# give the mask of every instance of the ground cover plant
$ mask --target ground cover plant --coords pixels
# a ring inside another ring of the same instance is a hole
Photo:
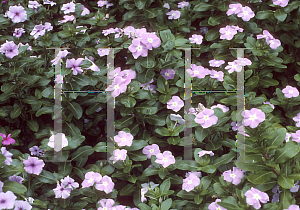
[[[248,210],[259,209],[298,210],[300,203],[299,185],[300,177],[300,98],[299,94],[300,78],[299,36],[300,1],[278,0],[229,1],[225,0],[165,1],[144,0],[74,1],[7,1],[0,1],[0,149],[0,209],[44,209],[59,210],[66,209],[107,210],[114,209],[167,210],[171,209]],[[106,161],[107,143],[107,91],[115,98],[115,127],[114,146],[111,159]],[[64,91],[61,95],[62,113],[62,133],[54,130],[54,86],[60,83]],[[240,72],[244,73],[245,107],[239,114],[237,104],[237,77]],[[56,136],[62,139],[62,162],[53,161]],[[237,159],[237,137],[245,138],[242,149],[244,158]],[[107,58],[114,47],[114,66],[112,71],[107,66]],[[186,94],[186,75],[191,78],[192,95]],[[192,146],[192,160],[184,160],[186,146]],[[192,141],[186,144],[185,130],[192,128]],[[187,54],[184,48],[190,49],[191,61],[188,69]],[[55,76],[55,69],[61,61],[61,75]],[[186,111],[184,103],[191,99],[191,108]],[[244,48],[243,57],[239,57],[236,48]],[[56,55],[53,48],[63,48]],[[107,78],[113,81],[107,85]]]

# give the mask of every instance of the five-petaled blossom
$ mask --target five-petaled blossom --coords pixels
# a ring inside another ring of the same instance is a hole
[[[57,187],[54,189],[53,190],[55,194],[55,198],[59,198],[66,199],[69,197],[72,190],[72,188],[68,186],[66,187],[63,186],[58,183],[57,182]]]
[[[210,154],[208,155],[212,156],[215,154],[211,151],[201,150],[203,151],[198,152],[199,157],[201,157],[207,154]]]
[[[215,202],[211,203],[208,207],[208,210],[228,210],[224,208],[217,204],[217,202],[221,202],[221,199],[216,199]]]
[[[167,103],[167,109],[171,109],[176,112],[178,112],[184,105],[184,104],[183,100],[179,99],[181,98],[177,96],[172,96],[172,100],[171,98]]]
[[[64,133],[57,133],[56,135],[52,134],[52,135],[49,139],[48,146],[55,149],[56,152],[57,150],[57,152],[61,150],[61,148],[68,146],[68,140],[65,135]],[[55,139],[59,140],[58,141],[55,145]],[[61,147],[60,147],[59,143],[61,140]],[[57,143],[57,149],[55,146]]]
[[[226,14],[229,16],[233,14],[237,14],[242,11],[242,5],[239,3],[235,4],[230,4],[229,7],[230,8],[227,12]]]
[[[165,168],[172,164],[176,163],[175,158],[170,151],[165,151],[162,153],[160,153],[156,155],[157,160],[156,158],[155,162],[159,164],[160,164]]]
[[[6,12],[6,16],[10,18],[13,21],[11,22],[17,23],[26,21],[27,17],[27,13],[25,9],[21,6],[10,6],[9,9],[10,10]]]
[[[83,58],[79,58],[75,60],[74,58],[70,59],[67,59],[66,64],[66,68],[71,68],[72,71],[73,69],[73,75],[77,75],[79,73],[81,74],[83,71],[80,66],[82,63],[84,59]]]
[[[233,170],[228,170],[224,172],[223,173],[224,180],[228,182],[232,182],[232,184],[237,185],[242,181],[240,180],[244,177],[244,173],[245,171],[240,169],[236,167],[233,167]]]
[[[299,96],[299,92],[298,89],[289,85],[288,85],[281,91],[283,92],[285,97],[288,98],[297,97]]]
[[[221,71],[219,71],[211,70],[210,75],[211,78],[214,78],[218,80],[219,81],[223,81],[224,73]]]
[[[250,205],[251,205],[256,209],[260,209],[261,207],[261,206],[260,202],[265,203],[267,203],[269,201],[269,197],[267,193],[263,192],[260,191],[252,187],[250,187],[252,188],[245,193],[246,198],[246,202]]]
[[[203,36],[201,35],[193,34],[191,38],[189,38],[190,42],[192,43],[201,44],[203,39]]]
[[[291,135],[293,139],[291,140],[296,142],[299,143],[300,143],[300,130],[297,130],[296,133],[292,133]]]
[[[132,145],[133,135],[131,133],[127,133],[123,131],[119,131],[118,135],[114,137],[114,141],[118,143],[118,146],[130,146]]]
[[[8,192],[3,193],[5,192],[0,192],[0,209],[11,209],[15,206],[15,202],[17,198],[12,191],[6,191]]]
[[[276,5],[283,7],[286,7],[288,4],[289,0],[273,0],[273,4]]]
[[[213,125],[217,124],[218,118],[218,117],[214,115],[214,110],[209,109],[205,108],[204,110],[197,114],[195,119],[194,119],[196,123],[200,124],[203,128],[207,128],[212,126]]]
[[[218,60],[214,59],[209,61],[210,66],[215,67],[219,67],[226,62],[223,60]]]
[[[210,74],[210,71],[206,68],[205,68],[202,66],[198,66],[194,64],[191,64],[191,69],[187,69],[186,71],[192,76],[190,77],[195,77],[200,78],[200,79],[205,77],[205,76]]]
[[[0,137],[1,135],[3,137],[2,144],[3,145],[8,145],[16,143],[15,142],[15,141],[12,137],[11,139],[11,134],[8,134],[8,136],[4,135],[6,134],[0,133]]]
[[[109,159],[112,160],[113,160],[113,164],[117,162],[119,160],[125,161],[123,160],[125,160],[127,155],[127,151],[128,150],[124,149],[119,150],[121,149],[117,149],[113,151],[113,156]]]
[[[237,16],[242,18],[244,21],[248,21],[255,16],[254,12],[252,11],[250,7],[246,6],[244,7],[242,7],[242,9],[237,15]]]
[[[170,16],[167,17],[169,18],[167,19],[179,19],[181,14],[181,12],[179,11],[172,10],[169,12],[165,14]]]
[[[43,168],[45,165],[44,161],[37,158],[38,157],[33,157],[29,156],[28,159],[28,160],[23,159],[23,162],[25,166],[24,168],[26,172],[30,174],[34,174],[38,175],[42,172]]]
[[[107,194],[111,192],[112,192],[113,189],[115,184],[114,184],[110,176],[104,175],[106,176],[103,176],[101,180],[95,184],[95,188],[98,190],[104,191]]]
[[[265,113],[261,111],[262,110],[256,108],[252,108],[249,112],[249,110],[245,110],[242,112],[242,116],[245,117],[244,120],[244,126],[250,126],[252,128],[256,128],[259,124],[265,120]]]
[[[172,69],[162,69],[161,72],[161,74],[166,80],[173,79],[175,75],[175,71]]]
[[[64,10],[64,14],[69,14],[67,13],[75,12],[75,7],[76,5],[72,2],[66,4],[65,5],[64,3],[61,9],[63,12]]]
[[[194,189],[194,188],[200,184],[200,180],[198,176],[193,173],[190,173],[188,177],[184,179],[183,178],[183,182],[182,189],[187,191],[188,192],[189,192]]]
[[[17,49],[19,49],[18,45],[17,45],[12,41],[10,41],[6,40],[6,43],[2,44],[0,50],[1,54],[5,53],[5,55],[6,57],[11,59],[12,58],[18,55],[19,54],[19,50]]]
[[[178,4],[178,8],[183,8],[189,5],[189,2],[181,1],[183,2],[179,2]]]
[[[89,173],[88,171],[85,175],[85,179],[82,183],[82,188],[84,188],[89,187],[94,185],[94,183],[100,182],[102,178],[101,174],[91,171]]]
[[[152,154],[153,155],[155,156],[160,153],[160,150],[158,145],[157,144],[153,144],[151,145],[145,146],[142,151],[143,153],[144,154],[145,154],[148,159],[151,159]]]

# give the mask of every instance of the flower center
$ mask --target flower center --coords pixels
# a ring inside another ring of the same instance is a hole
[[[95,180],[93,179],[92,178],[88,180],[88,183],[91,183]]]
[[[248,12],[246,11],[244,11],[244,15],[248,15]]]
[[[119,159],[122,157],[119,155],[116,157]]]
[[[191,184],[192,182],[192,180],[190,180],[189,179],[188,184]]]
[[[204,117],[205,120],[208,120],[209,118],[206,114]]]
[[[167,161],[167,159],[165,158],[163,158],[163,161]]]
[[[226,31],[226,35],[229,35],[231,33],[228,31]]]
[[[253,197],[256,199],[260,200],[261,198],[258,194],[254,194]]]
[[[218,64],[220,62],[216,61],[215,64]]]
[[[253,120],[257,119],[256,115],[255,114],[250,116],[251,120]]]
[[[196,38],[193,40],[198,41],[198,39]]]
[[[274,43],[271,39],[270,43],[273,44]]]
[[[150,153],[153,153],[155,151],[152,149],[150,149]]]
[[[232,11],[235,11],[236,9],[237,8],[233,8]]]
[[[173,106],[176,106],[177,104],[177,102],[173,102]]]
[[[165,75],[168,76],[169,75],[166,71]]]
[[[137,50],[140,51],[142,50],[142,46],[138,45]]]
[[[214,74],[215,77],[218,77],[218,74]]]
[[[119,84],[115,85],[115,89],[119,89],[119,85],[117,85]]]
[[[175,13],[172,13],[172,16],[175,16]]]
[[[5,203],[5,200],[1,200],[1,203]]]
[[[199,74],[199,72],[198,71],[194,71],[194,74]]]
[[[289,90],[289,93],[293,93],[293,91],[291,90]]]
[[[234,178],[237,176],[234,174],[230,174],[231,177]]]
[[[122,141],[126,141],[126,140],[123,136]]]
[[[152,43],[153,42],[152,38],[148,38],[148,42]]]
[[[103,182],[103,185],[106,186],[108,185],[107,182]]]
[[[33,163],[30,165],[33,167],[36,165]]]

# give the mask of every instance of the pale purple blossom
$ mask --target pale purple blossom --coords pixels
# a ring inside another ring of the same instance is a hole
[[[108,1],[99,0],[97,3],[98,7],[102,7],[108,4]]]
[[[134,36],[136,29],[132,26],[127,26],[124,30],[124,35],[128,35],[128,38],[132,38],[132,36]]]
[[[109,159],[112,160],[113,160],[113,164],[117,162],[119,160],[123,161],[125,160],[127,155],[127,151],[128,150],[124,149],[119,150],[121,149],[117,149],[113,151],[113,156]]]
[[[131,133],[127,133],[123,131],[119,131],[117,136],[114,137],[114,141],[118,143],[118,146],[131,146],[132,144],[133,139],[133,135]]]
[[[244,21],[248,21],[255,16],[254,12],[252,11],[250,7],[246,6],[244,7],[242,7],[242,11],[240,11],[237,15],[237,16],[242,18]]]
[[[0,133],[0,137],[1,135],[3,137],[2,144],[2,145],[6,145],[15,144],[15,141],[12,137],[11,139],[11,134],[8,134],[8,136],[4,135],[6,134]]]
[[[278,39],[273,39],[267,38],[266,40],[269,45],[272,49],[277,49],[281,44],[280,40]]]
[[[148,51],[147,46],[142,43],[141,40],[142,39],[135,38],[134,40],[133,38],[132,44],[127,48],[131,51],[134,58],[137,59],[139,56],[146,57],[148,56]]]
[[[15,28],[15,30],[13,34],[13,36],[17,37],[17,38],[21,37],[24,32],[25,34],[25,29],[21,28]]]
[[[170,7],[168,3],[164,3],[164,7],[163,5],[164,8],[170,9]]]
[[[165,14],[170,16],[167,17],[169,18],[167,19],[179,19],[181,14],[181,12],[179,11],[172,10],[169,12]]]
[[[64,3],[61,9],[63,12],[64,10],[64,14],[69,14],[67,13],[75,12],[75,7],[76,5],[72,2],[66,4],[65,5]]]
[[[43,3],[44,4],[50,4],[52,6],[56,5],[56,3],[52,1],[48,0],[44,0]]]
[[[74,188],[78,188],[79,186],[79,184],[78,183],[73,180],[75,179],[70,178],[69,175],[63,179],[61,179],[61,186],[66,187]]]
[[[9,191],[5,192],[4,194],[4,192],[0,192],[0,209],[12,209],[14,207],[15,203],[15,202],[17,198],[14,194],[13,192]]]
[[[87,172],[85,175],[85,178],[81,185],[82,185],[82,189],[83,188],[89,187],[94,185],[94,183],[100,182],[102,178],[101,174],[99,173],[95,173],[97,172],[90,171],[91,172]]]
[[[110,177],[106,175],[104,176],[103,177],[99,183],[98,181],[95,185],[95,188],[98,190],[104,191],[107,194],[111,192],[112,192],[113,189],[115,184],[112,181],[111,177]]]
[[[172,114],[171,113],[170,118],[172,121],[177,121],[179,125],[181,125],[185,124],[185,120],[183,119],[181,115],[177,114]]]
[[[161,45],[161,41],[159,37],[153,33],[143,33],[141,36],[141,43],[145,45],[146,46],[148,50],[152,50],[152,47],[155,48],[159,47]]]
[[[32,36],[36,39],[40,36],[43,36],[45,34],[45,30],[43,25],[41,24],[37,25],[35,25],[35,26],[31,33],[29,34]]]
[[[250,60],[247,58],[240,58],[242,57],[239,58],[236,60],[238,65],[244,66],[249,65],[253,64],[252,63],[251,60]]]
[[[219,71],[211,70],[210,77],[213,78],[217,79],[219,81],[223,81],[224,73],[221,71]]]
[[[42,172],[43,168],[45,165],[44,161],[37,158],[38,157],[33,157],[29,156],[28,159],[28,160],[23,159],[24,167],[25,171],[30,174],[34,174],[38,175]]]
[[[296,123],[296,127],[300,127],[300,111],[297,115],[297,117],[296,115],[293,119]]]
[[[12,58],[18,55],[19,54],[18,45],[17,45],[12,41],[7,41],[6,39],[6,43],[2,44],[0,50],[1,54],[5,53],[5,55],[6,57],[11,59]]]
[[[249,110],[245,110],[242,112],[242,116],[245,117],[243,123],[244,121],[244,126],[250,126],[252,128],[256,128],[259,124],[265,120],[265,113],[261,111],[262,110],[256,108],[252,108],[249,112]]]
[[[263,102],[263,104],[269,104],[274,110],[275,106],[269,102]]]
[[[200,29],[200,33],[206,34],[208,30],[208,28],[206,27],[201,27]]]
[[[60,21],[58,21],[61,25],[61,23],[65,23],[69,21],[73,21],[75,18],[75,16],[73,15],[64,15],[64,19]]]
[[[58,184],[60,183],[57,183],[57,187],[53,189],[53,190],[55,194],[55,198],[60,198],[65,199],[69,197],[72,190],[72,188],[70,187],[64,187],[60,185]]]
[[[5,159],[4,164],[9,165],[11,165],[12,161],[12,158],[13,154],[7,151],[6,148],[7,147],[1,147],[1,151],[0,154],[4,155],[6,157],[6,161]]]
[[[67,51],[69,50],[65,50],[63,51],[59,51],[56,57],[54,58],[56,59],[51,60],[53,66],[54,65],[58,64],[58,61],[62,58],[66,57],[70,52]]]
[[[227,69],[228,69],[228,73],[230,73],[230,74],[234,72],[235,70],[237,73],[239,67],[239,71],[241,68],[239,64],[238,66],[237,60],[236,60],[232,62],[228,62],[228,65],[224,68]]]
[[[57,150],[57,152],[61,150],[61,149],[62,148],[68,146],[68,140],[65,135],[64,133],[58,133],[54,135],[53,133],[52,135],[49,139],[48,146],[55,149],[56,152]],[[61,139],[61,148],[56,148],[55,145],[55,139],[56,137],[59,141]]]
[[[77,75],[79,73],[81,74],[83,71],[80,66],[82,63],[84,59],[83,58],[79,58],[75,60],[74,58],[70,59],[67,59],[66,64],[66,68],[71,68],[72,71],[73,69],[73,75]]]
[[[124,70],[121,72],[123,80],[124,79],[131,78],[131,79],[135,79],[136,77],[136,71],[131,69],[127,69],[125,70]]]
[[[201,150],[203,151],[198,152],[199,157],[201,157],[207,154],[210,154],[208,155],[212,156],[215,154],[211,151]]]
[[[109,54],[109,49],[100,49],[100,47],[97,51],[100,56],[101,57],[102,57]]]
[[[17,23],[26,21],[27,17],[27,13],[25,9],[21,6],[10,6],[9,9],[10,10],[6,12],[6,16],[10,18],[13,21],[11,22]]]
[[[161,72],[161,74],[166,80],[173,79],[175,75],[175,71],[172,69],[162,69]]]
[[[207,128],[212,126],[213,125],[217,124],[218,120],[217,116],[214,115],[214,110],[205,108],[203,111],[197,114],[195,119],[193,120],[197,123],[200,124],[203,128]]]
[[[299,181],[298,181],[290,188],[290,192],[298,192],[299,190],[299,184],[298,186]]]
[[[288,85],[281,91],[283,92],[285,97],[288,98],[297,97],[299,96],[299,92],[298,89],[289,85]]]
[[[220,39],[224,39],[231,40],[237,32],[237,30],[236,30],[232,27],[228,25],[224,28],[220,28],[219,32],[221,33]]]
[[[236,167],[233,167],[233,170],[228,170],[224,172],[223,172],[222,176],[223,175],[225,181],[230,182],[235,185],[238,185],[240,183],[242,178],[244,177],[244,173],[245,171],[240,169]]]
[[[203,36],[201,35],[193,34],[191,38],[189,38],[190,42],[192,43],[201,44],[203,40]]]
[[[24,46],[28,46],[27,50],[32,50],[32,48],[27,42],[25,45],[20,42],[18,45],[20,47]],[[31,56],[30,55],[30,57],[31,57]]]
[[[261,207],[261,206],[260,202],[265,203],[267,203],[269,201],[269,197],[267,193],[263,192],[260,191],[252,187],[251,186],[251,190],[248,190],[245,194],[246,198],[246,202],[250,205],[251,205],[256,209],[260,209]]]
[[[210,66],[215,67],[219,67],[226,62],[223,60],[218,60],[214,59],[209,61]]]
[[[103,29],[102,34],[104,34],[104,36],[106,36],[112,33],[115,33],[115,29],[114,28],[110,28],[105,30],[104,31]]]
[[[189,5],[189,2],[183,1],[178,3],[178,8],[183,8]]]
[[[293,139],[291,140],[296,142],[299,143],[300,143],[300,130],[297,130],[296,133],[292,133],[291,135]]]
[[[100,207],[96,210],[108,210],[112,208],[115,203],[116,202],[112,199],[102,199],[97,203],[101,203],[99,204],[103,207],[102,208]]]
[[[218,205],[217,202],[221,202],[221,199],[216,199],[215,202],[211,203],[208,207],[208,210],[228,210]]]
[[[194,188],[200,184],[200,181],[199,176],[198,178],[195,174],[191,173],[187,178],[183,179],[182,189],[188,192],[189,192],[194,189]]]
[[[17,183],[22,184],[23,179],[24,180],[21,176],[17,176],[15,173],[14,175],[9,177],[9,180],[12,181],[19,182]]]
[[[181,98],[177,96],[172,96],[172,100],[171,98],[167,103],[167,109],[171,109],[176,112],[178,112],[184,105],[184,104],[183,100],[179,99]]]
[[[144,155],[145,154],[149,160],[150,159],[151,159],[152,154],[153,155],[155,156],[160,153],[160,150],[158,145],[157,144],[153,144],[151,145],[145,146],[142,151]]]
[[[191,75],[191,77],[203,78],[207,75],[209,75],[210,71],[206,68],[205,68],[202,66],[198,66],[194,64],[191,64],[191,69],[187,69],[186,71]]]
[[[279,203],[279,201],[280,193],[275,193],[272,198],[272,201],[270,202],[275,202]]]
[[[37,8],[41,6],[37,1],[29,1],[28,9],[29,8],[34,9],[35,12],[37,12]]]
[[[32,207],[28,201],[16,200],[14,206],[15,204],[15,206],[14,210],[31,210],[32,208]]]
[[[239,3],[235,4],[230,4],[229,7],[230,8],[227,12],[226,14],[229,16],[233,14],[237,14],[242,11],[242,5]]]
[[[286,7],[288,4],[289,0],[273,0],[273,4],[276,5],[283,7]]]
[[[229,108],[224,105],[220,104],[219,104],[212,106],[211,109],[218,108],[222,109],[222,110],[224,113],[230,110],[229,109]]]
[[[122,78],[123,77],[116,77],[112,84],[107,88],[106,87],[105,91],[112,91],[111,95],[115,98],[120,95],[120,94],[125,92],[127,88],[127,85]]]
[[[300,210],[299,205],[290,205],[288,209],[283,209],[286,210]]]
[[[261,35],[257,35],[257,39],[263,39],[261,38],[268,39],[266,38],[273,39],[275,38],[266,30],[263,30],[263,35],[259,34]]]
[[[44,29],[48,31],[52,30],[53,28],[54,27],[50,25],[52,24],[48,22],[45,22]]]
[[[84,16],[91,13],[90,12],[86,7],[85,8],[83,4],[81,7],[81,10],[83,10],[81,14],[81,16]]]
[[[157,160],[156,158],[155,162],[159,164],[160,164],[165,168],[172,164],[176,163],[175,158],[170,151],[165,151],[162,153],[160,153],[156,155]]]

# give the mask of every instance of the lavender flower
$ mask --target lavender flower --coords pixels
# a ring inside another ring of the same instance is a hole
[[[6,161],[5,159],[4,164],[9,165],[11,165],[12,161],[12,158],[13,154],[7,151],[6,148],[7,147],[1,147],[1,151],[0,154],[4,155],[6,157]]]
[[[82,63],[84,59],[82,58],[78,58],[76,61],[73,57],[73,59],[67,59],[66,64],[66,68],[72,68],[73,72],[73,75],[77,75],[79,73],[81,74],[83,71],[80,66]]]
[[[250,7],[246,6],[242,8],[242,12],[241,10],[237,15],[237,16],[242,18],[244,21],[248,21],[255,16],[254,12],[252,11]]]
[[[79,184],[78,183],[73,180],[75,179],[70,178],[69,175],[63,179],[61,179],[61,183],[62,181],[61,186],[63,187],[78,188],[79,186]]]
[[[104,90],[107,91],[112,91],[111,95],[115,98],[120,95],[120,94],[125,92],[127,88],[127,85],[122,78],[123,77],[117,77],[109,87]]]
[[[221,202],[221,199],[216,199],[215,202],[211,203],[208,207],[208,210],[228,210],[218,205],[217,202]]]
[[[229,108],[224,105],[220,104],[219,104],[212,106],[211,109],[218,108],[222,109],[222,110],[224,113],[230,110],[229,109]]]
[[[52,6],[56,5],[56,3],[52,1],[48,0],[44,0],[43,3],[44,4],[50,4]]]
[[[65,5],[64,3],[61,9],[63,12],[64,10],[64,14],[69,14],[67,13],[75,12],[75,7],[76,5],[72,2],[66,4]]]
[[[184,104],[183,100],[179,99],[181,98],[177,96],[172,96],[172,100],[171,98],[170,101],[167,102],[167,109],[171,109],[176,112],[178,112],[184,105]]]
[[[296,123],[297,121],[296,126],[296,127],[300,127],[300,112],[297,114],[298,115],[293,118],[293,119]]]
[[[150,159],[151,159],[152,154],[153,155],[155,156],[160,153],[160,150],[158,145],[157,144],[153,144],[151,145],[145,146],[142,151],[144,155],[145,154],[149,160]]]
[[[262,39],[263,38],[268,39],[266,38],[273,39],[275,38],[266,30],[263,30],[263,35],[257,35],[257,39]]]
[[[23,179],[24,180],[21,176],[13,175],[14,176],[10,176],[9,179],[10,181],[14,181],[20,183],[18,184],[22,184]]]
[[[200,29],[200,33],[206,34],[208,30],[208,28],[206,27],[201,27]]]
[[[272,49],[277,49],[281,44],[280,40],[278,39],[273,39],[267,38],[266,40],[268,44],[269,44]]]
[[[91,172],[87,172],[85,175],[85,179],[82,183],[82,188],[84,188],[89,187],[94,185],[94,183],[99,182],[100,182],[102,178],[101,174],[93,172],[92,170]]]
[[[249,110],[246,110],[242,112],[242,116],[244,116],[245,117],[244,122],[244,126],[250,126],[252,128],[256,128],[259,124],[265,120],[265,113],[261,111],[262,110],[256,108],[252,108],[249,112]]]
[[[286,210],[299,210],[300,209],[298,205],[290,205],[288,209],[283,209]]]
[[[195,174],[191,173],[186,179],[183,179],[183,182],[182,189],[187,191],[188,192],[189,192],[194,189],[194,188],[200,184],[200,181],[199,176],[198,178]]]
[[[289,0],[273,0],[273,4],[276,5],[283,7],[286,7],[288,4]]]
[[[127,133],[123,131],[119,131],[117,136],[114,137],[114,141],[118,143],[118,146],[130,146],[132,145],[133,135],[129,133]]]
[[[53,190],[55,194],[55,198],[60,198],[65,199],[69,197],[72,190],[72,188],[70,187],[64,187],[60,185],[57,182],[57,187],[54,189]]]
[[[96,183],[95,188],[98,190],[104,191],[107,194],[111,192],[112,192],[113,189],[115,184],[113,183],[111,178],[106,175],[101,179],[101,181]]]
[[[165,168],[169,166],[170,164],[174,164],[176,162],[175,159],[175,158],[170,151],[165,151],[162,153],[160,153],[156,155],[157,160],[156,158],[155,162],[159,164],[160,164]]]
[[[127,154],[127,150],[125,149],[119,150],[121,149],[117,149],[113,151],[113,156],[109,159],[112,160],[113,160],[113,164],[117,162],[119,160],[120,160],[124,161],[126,158]]]
[[[124,35],[128,35],[128,38],[132,38],[132,35],[134,35],[136,30],[133,26],[127,26],[124,30]]]
[[[60,21],[59,22],[58,20],[59,24],[69,22],[67,21],[72,21],[76,18],[75,17],[74,15],[64,15],[64,19]]]
[[[226,62],[223,60],[218,60],[214,59],[209,61],[210,66],[215,67],[219,67]]]
[[[178,122],[179,125],[181,125],[185,124],[185,120],[180,116],[182,115],[176,114],[178,115],[174,114],[171,114],[170,117],[171,120],[174,121]]]
[[[269,104],[274,110],[275,106],[269,102],[263,102],[263,104]]]
[[[2,133],[0,133],[0,137],[1,135],[3,137],[2,144],[3,145],[8,145],[16,143],[15,142],[15,140],[11,138],[11,134],[9,134],[6,138],[6,135]]]
[[[97,203],[100,203],[103,208],[100,207],[96,210],[107,210],[112,208],[115,203],[116,202],[112,199],[102,199]]]
[[[128,48],[132,53],[133,57],[136,59],[140,56],[144,57],[148,56],[148,51],[147,46],[142,43],[141,44],[141,39],[140,39],[134,38],[136,39],[133,39],[132,43]]]
[[[234,71],[238,71],[238,67],[240,70],[241,68],[240,66],[239,68],[236,60],[232,62],[228,62],[228,65],[224,68],[227,69],[228,69],[228,73],[230,73],[230,74],[234,72]]]
[[[248,190],[245,194],[246,198],[246,202],[250,205],[251,205],[256,209],[260,209],[261,207],[261,206],[260,202],[265,203],[267,203],[269,201],[269,197],[267,193],[262,192],[252,187],[251,186],[251,190]]]
[[[214,115],[214,111],[210,109],[205,108],[204,110],[196,115],[195,122],[200,124],[203,128],[207,128],[212,126],[213,125],[217,124],[218,118]]]
[[[224,39],[231,40],[237,32],[235,29],[230,26],[227,25],[225,28],[221,28],[219,31],[221,34],[220,39]]]
[[[10,10],[6,12],[7,17],[11,18],[12,22],[17,23],[26,21],[27,17],[27,13],[25,9],[21,6],[10,6],[9,9]]]
[[[207,75],[209,75],[209,71],[208,69],[201,66],[198,66],[194,64],[191,64],[191,69],[187,69],[187,71],[191,76],[192,77],[203,78]]]
[[[28,160],[23,159],[23,162],[25,166],[24,167],[25,171],[30,174],[34,174],[38,175],[42,172],[43,168],[45,165],[44,161],[43,160],[39,160],[37,157],[33,157],[30,156],[29,155]]]
[[[97,51],[100,56],[101,57],[102,57],[109,54],[109,49],[100,49],[100,47]]]
[[[84,15],[90,14],[90,12],[87,8],[82,5],[81,10],[83,10],[81,14],[81,16],[86,16]]]
[[[35,40],[36,39],[40,36],[43,36],[45,34],[45,30],[43,25],[41,24],[37,25],[36,25],[30,34],[30,35],[34,36]]]
[[[178,4],[178,8],[183,8],[189,5],[189,2],[181,1],[183,2],[179,2]]]
[[[17,37],[17,38],[21,37],[24,32],[25,34],[25,29],[21,28],[15,28],[15,30],[13,34],[13,36]]]
[[[32,207],[29,202],[26,201],[16,200],[14,206],[15,204],[15,206],[14,210],[31,210],[32,208]]]
[[[292,133],[291,135],[293,139],[291,140],[296,142],[299,143],[300,143],[300,130],[297,130],[296,133]]]
[[[164,3],[164,7],[163,5],[164,8],[170,9],[170,7],[168,3]]]
[[[98,7],[102,7],[108,4],[108,1],[104,1],[100,0],[97,2]]]
[[[11,59],[12,58],[18,55],[19,54],[18,45],[17,45],[12,41],[7,41],[6,39],[6,43],[2,44],[0,50],[1,54],[5,53],[6,57]]]
[[[218,80],[219,81],[223,81],[224,73],[221,71],[219,71],[211,70],[211,74],[210,72],[211,78],[214,78]]]
[[[299,190],[299,184],[298,186],[299,181],[298,181],[290,188],[290,192],[298,192]]]
[[[152,48],[156,48],[160,46],[161,45],[161,41],[159,37],[153,33],[143,33],[140,38],[141,38],[141,43],[145,45],[146,46],[148,50],[152,50]]]
[[[228,170],[224,172],[223,173],[224,180],[228,182],[232,182],[232,184],[237,185],[241,182],[241,180],[244,176],[244,171],[236,167],[233,167],[233,170]]]
[[[181,14],[181,12],[179,11],[172,10],[169,12],[165,14],[170,16],[167,17],[169,18],[167,19],[179,19]]]
[[[191,38],[189,38],[190,42],[192,43],[201,44],[203,39],[203,36],[201,35],[193,34]]]
[[[55,149],[56,152],[57,150],[60,151],[61,149],[62,148],[68,146],[68,140],[65,135],[64,133],[58,133],[54,135],[53,133],[52,135],[49,139],[48,146]],[[55,138],[58,138],[60,140],[61,138],[62,146],[61,148],[57,148],[56,150],[55,145]]]
[[[299,96],[299,92],[298,89],[289,85],[288,85],[281,91],[283,92],[285,97],[288,98],[297,97]]]
[[[226,16],[229,16],[233,14],[237,14],[242,11],[242,5],[239,3],[235,4],[230,4],[229,7],[230,9],[228,10],[226,14],[228,15]]]
[[[175,75],[175,71],[172,69],[162,69],[161,72],[161,74],[166,80],[173,79]]]
[[[37,12],[37,8],[41,6],[37,1],[29,1],[28,9],[29,8],[34,9],[35,12]]]
[[[17,198],[14,194],[13,192],[9,191],[5,192],[1,192],[0,195],[0,209],[12,209],[14,207],[16,198]]]
[[[207,154],[210,154],[208,155],[212,156],[215,154],[211,151],[201,150],[203,151],[198,152],[199,157],[201,157]]]

